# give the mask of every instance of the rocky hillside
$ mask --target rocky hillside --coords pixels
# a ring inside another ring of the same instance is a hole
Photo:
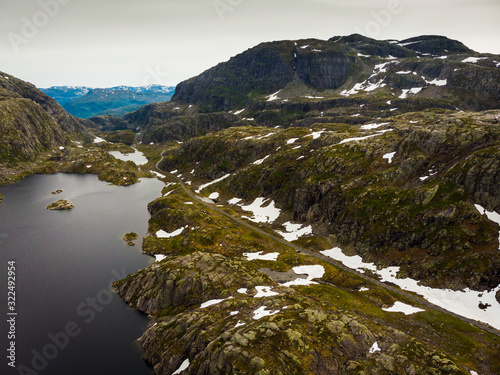
[[[323,99],[338,96],[358,96],[362,94],[384,93],[395,98],[417,97],[428,98],[441,98],[457,107],[469,107],[474,106],[476,110],[497,107],[500,94],[498,86],[500,57],[491,55],[480,55],[469,49],[460,42],[437,36],[424,36],[401,41],[378,41],[358,35],[335,37],[327,41],[311,39],[264,43],[242,53],[177,86],[173,101],[199,105],[202,110],[217,111],[243,108],[251,102],[267,100],[281,102],[288,100],[309,99]]]
[[[179,85],[171,102],[152,104],[121,118],[97,118],[102,127],[134,130],[147,148],[163,151],[158,166],[167,183],[162,196],[148,206],[152,215],[142,251],[156,257],[157,263],[114,284],[117,291],[130,305],[150,315],[151,323],[139,341],[156,374],[489,374],[500,373],[498,335],[500,304],[500,108],[500,56],[476,53],[459,42],[438,35],[382,42],[353,34],[324,41],[312,39],[263,43]],[[484,331],[400,290],[388,288],[388,283],[421,295],[449,311],[493,325]],[[354,274],[331,259],[361,271]],[[396,307],[406,305],[404,314]],[[461,310],[466,300],[467,312]]]
[[[167,153],[159,166],[165,170],[177,170],[190,179],[193,183],[227,177],[217,185],[217,191],[229,200],[238,197],[249,203],[258,197],[272,198],[283,211],[281,223],[290,220],[301,223],[313,224],[316,233],[329,236],[344,247],[350,247],[365,259],[386,266],[402,266],[401,276],[409,276],[435,286],[457,288],[469,287],[481,290],[493,288],[500,284],[500,258],[498,238],[499,226],[480,214],[473,204],[477,203],[491,211],[500,211],[500,125],[497,119],[500,112],[472,113],[458,113],[447,111],[424,111],[411,113],[364,125],[332,124],[317,124],[309,128],[270,129],[251,127],[235,128],[194,139]]]
[[[134,111],[145,105],[152,103],[169,101],[174,92],[174,87],[169,87],[158,85],[152,85],[141,87],[120,86],[109,88],[98,88],[58,86],[40,90],[52,97],[60,103],[66,111],[76,117],[87,118],[107,115],[122,116],[127,113]]]
[[[472,370],[485,374],[496,374],[500,369],[497,353],[499,348],[495,338],[446,314],[439,313],[340,269],[327,262],[297,251],[236,223],[217,211],[195,202],[177,184],[169,183],[162,196],[150,204],[149,236],[144,238],[143,249],[148,254],[155,254],[158,261],[146,269],[131,275],[115,284],[116,291],[132,306],[150,315],[151,323],[139,341],[145,350],[145,358],[153,367],[156,374],[231,374],[400,374],[469,374]],[[303,243],[317,250],[328,248],[332,244],[317,237],[310,237]],[[414,311],[407,315],[390,311],[392,307],[402,303]],[[226,212],[234,212],[225,205]]]
[[[455,110],[479,111],[498,108],[500,101],[500,56],[476,53],[457,41],[438,36],[423,36],[400,41],[392,40],[380,41],[356,35],[334,37],[327,41],[312,39],[264,43],[248,50],[178,85],[171,102],[152,104],[123,117],[91,118],[102,130],[129,129],[142,134],[145,143],[171,141],[184,141],[187,137],[203,135],[215,129],[211,119],[198,115],[222,112],[219,129],[246,124],[269,127],[307,127],[315,123],[334,123],[363,124],[375,118],[384,118],[408,112],[436,108]],[[195,122],[189,120],[194,114],[199,116]],[[184,129],[178,132],[167,130],[179,128]]]
[[[41,152],[56,149],[67,144],[71,138],[80,137],[86,130],[83,122],[67,113],[56,101],[43,93],[30,84],[5,73],[0,72],[0,164],[9,165],[24,161],[34,161]]]

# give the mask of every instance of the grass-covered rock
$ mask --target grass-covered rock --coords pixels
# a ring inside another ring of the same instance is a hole
[[[230,373],[253,374],[366,374],[387,373],[412,374],[431,372],[437,374],[467,374],[471,370],[493,373],[499,369],[498,344],[493,337],[451,316],[423,307],[423,312],[411,315],[386,312],[381,308],[391,306],[399,299],[411,305],[415,303],[316,258],[303,254],[239,225],[225,216],[192,200],[177,184],[169,184],[162,192],[163,196],[150,203],[149,235],[144,238],[143,248],[146,253],[166,255],[164,259],[115,283],[116,290],[131,306],[149,314],[152,322],[139,341],[145,352],[144,356],[158,374],[171,374],[186,360],[191,361],[186,373],[226,374]],[[312,285],[285,287],[276,275],[293,272],[291,268],[300,265],[321,265],[326,273]],[[259,260],[249,261],[243,254],[259,252],[279,252],[277,261]],[[315,249],[323,249],[332,246],[328,239],[310,238],[302,241]],[[259,297],[257,287],[266,287],[275,294]],[[178,235],[164,238],[159,231],[170,233],[183,228]]]

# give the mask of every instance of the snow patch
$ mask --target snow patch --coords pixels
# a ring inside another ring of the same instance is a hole
[[[266,316],[271,316],[277,314],[280,310],[271,311],[267,310],[266,311],[266,306],[263,306],[253,312],[254,313],[253,318],[254,320],[258,320]]]
[[[239,110],[235,112],[234,111],[234,115],[237,115],[245,111],[245,109],[240,109],[242,110]]]
[[[436,79],[435,79],[431,81],[427,81],[428,84],[430,84],[438,86],[446,86],[447,84],[447,79],[442,80]]]
[[[251,164],[255,165],[259,165],[263,163],[266,159],[270,157],[270,155],[265,156],[264,158],[257,160]]]
[[[462,63],[476,63],[481,60],[484,59],[486,59],[486,57],[469,57],[467,58],[463,60],[462,59]]]
[[[321,134],[325,133],[324,129],[323,131],[313,132],[309,135],[307,136],[312,136],[313,138],[313,140],[318,139],[321,135]]]
[[[299,139],[297,138],[292,138],[288,140],[287,141],[286,143],[288,144],[292,144],[294,143]]]
[[[265,223],[263,222],[272,223],[279,217],[281,210],[275,207],[275,202],[271,201],[268,205],[263,207],[267,200],[261,197],[255,199],[254,202],[249,205],[245,206],[242,205],[240,206],[243,210],[252,212],[254,216],[250,218],[244,216],[244,218],[247,218],[252,221],[258,223]]]
[[[390,124],[387,122],[378,124],[375,123],[363,125],[359,129],[366,130],[376,129],[382,126]]]
[[[213,192],[215,193],[210,194],[208,198],[212,200],[218,199],[219,197],[219,193],[217,192]]]
[[[419,93],[423,88],[418,87],[414,88],[408,89],[403,89],[402,92],[402,94],[398,97],[403,99],[406,98],[407,98],[408,94],[410,94],[415,95]]]
[[[374,137],[381,135],[382,134],[375,134],[366,136],[362,137],[360,137],[348,138],[343,140],[338,144],[342,144],[353,141],[357,141],[366,139]]]
[[[158,230],[156,233],[156,237],[159,238],[169,238],[177,236],[181,234],[187,226],[178,229],[170,233],[167,232],[163,230]]]
[[[266,96],[268,102],[273,101],[279,99],[277,95],[282,91],[280,90],[268,96]]]
[[[384,155],[383,154],[383,159],[388,159],[388,163],[391,164],[392,162],[393,157],[395,156],[396,152],[391,152],[393,153],[388,153]]]
[[[253,297],[255,298],[270,297],[280,294],[279,293],[271,291],[271,287],[265,286],[256,286],[255,289],[257,290],[257,294]]]
[[[500,214],[499,214],[495,212],[488,211],[483,207],[477,204],[475,204],[476,209],[483,215],[486,214],[489,220],[495,222],[500,225]],[[499,243],[500,241],[500,232],[499,234]],[[499,245],[499,249],[500,251],[500,247]]]
[[[370,354],[372,354],[376,352],[381,350],[378,345],[378,342],[375,342],[372,346],[369,351]]]
[[[202,190],[211,185],[219,182],[231,176],[231,174],[226,174],[220,178],[212,181],[208,183],[202,185],[197,188],[196,193],[200,193]]]
[[[324,266],[319,265],[308,265],[304,266],[293,267],[293,271],[299,275],[305,274],[307,275],[307,279],[299,278],[283,284],[280,284],[287,287],[294,285],[303,285],[307,286],[313,284],[318,284],[312,279],[322,278],[325,272]]]
[[[153,175],[154,174],[159,178],[165,178],[166,176],[156,171],[152,171]]]
[[[430,302],[447,310],[459,315],[486,323],[500,330],[500,305],[496,300],[495,295],[500,289],[500,285],[494,289],[482,292],[474,291],[467,288],[461,291],[455,291],[447,289],[442,289],[432,288],[420,285],[417,281],[409,278],[396,278],[400,267],[391,267],[379,269],[372,263],[366,263],[358,256],[348,256],[342,253],[341,248],[334,248],[329,250],[321,251],[321,254],[341,262],[348,267],[363,273],[366,268],[381,276],[381,282],[389,282],[398,285],[401,289],[417,293]],[[482,310],[479,305],[488,307]]]
[[[271,136],[275,134],[277,134],[273,132],[268,134],[267,134],[263,136],[257,138],[258,140],[262,140],[263,139]]]
[[[288,241],[290,242],[296,240],[301,237],[310,234],[312,234],[312,226],[304,226],[301,224],[294,224],[290,222],[286,222],[282,225],[285,227],[286,232],[284,232],[277,230],[276,232],[279,234]]]
[[[180,374],[181,372],[185,370],[189,367],[190,363],[189,359],[186,359],[181,365],[172,375]]]
[[[224,301],[226,299],[213,299],[215,300],[210,300],[205,302],[201,304],[200,309],[207,308],[207,307],[215,305],[220,303]]]
[[[418,308],[417,308],[407,304],[398,301],[396,302],[395,302],[393,306],[389,308],[382,308],[382,310],[390,312],[401,312],[405,314],[405,315],[409,315],[424,311],[426,310]]]
[[[166,256],[161,254],[156,254],[154,255],[155,259],[155,262],[159,262],[166,258]]]
[[[280,254],[279,252],[263,254],[262,255],[263,251],[258,251],[260,252],[252,253],[243,253],[243,257],[244,255],[249,261],[256,260],[260,260],[277,261],[277,259]]]

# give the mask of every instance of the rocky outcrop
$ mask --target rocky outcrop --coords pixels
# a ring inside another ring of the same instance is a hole
[[[124,235],[123,240],[130,246],[135,246],[135,242],[134,241],[138,239],[138,234],[134,232],[129,232]]]
[[[425,53],[439,56],[443,56],[453,54],[472,54],[475,52],[464,45],[464,44],[456,40],[453,40],[443,36],[428,35],[410,38],[400,41],[399,43],[406,48],[417,52],[425,54]]]
[[[85,131],[84,127],[80,121],[69,114],[53,99],[39,90],[33,85],[27,82],[23,81],[5,73],[0,72],[0,98],[13,98],[15,99],[22,98],[30,100],[38,104],[46,114],[52,117],[59,125],[63,131],[69,134],[76,135]]]
[[[74,204],[70,201],[69,200],[61,199],[47,206],[46,205],[46,209],[51,210],[70,210],[74,208]]]
[[[493,56],[480,56],[458,41],[440,36],[422,36],[399,41],[379,41],[356,34],[348,36],[336,36],[327,41],[310,39],[264,43],[248,50],[178,85],[173,100],[183,103],[198,104],[203,111],[218,111],[244,108],[255,102],[283,99],[292,102],[308,99],[325,99],[339,93],[339,87],[354,91],[352,95],[364,90],[368,92],[375,90],[388,93],[386,86],[399,90],[416,88],[429,89],[417,96],[445,99],[449,104],[475,110],[497,108],[499,95],[498,89],[499,73]],[[281,93],[273,99],[270,94]]]
[[[272,198],[295,221],[315,224],[319,234],[328,234],[345,246],[350,246],[368,259],[386,265],[400,265],[403,273],[432,285],[459,288],[489,289],[497,286],[500,282],[497,226],[478,213],[472,202],[480,204],[491,210],[497,210],[500,196],[498,166],[500,129],[494,118],[496,112],[477,114],[438,114],[431,111],[394,118],[386,127],[387,136],[363,131],[357,134],[360,128],[343,124],[317,124],[318,138],[314,139],[309,129],[291,129],[235,128],[215,135],[191,140],[164,158],[160,166],[166,170],[195,171],[196,178],[212,180],[231,174],[217,186],[229,197],[238,197],[250,202],[261,196]],[[374,137],[364,142],[349,142],[340,146],[341,139],[368,135]],[[394,160],[389,164],[381,155],[394,151]],[[443,264],[447,265],[447,273],[441,271]],[[253,163],[266,157],[265,162]],[[297,140],[288,145],[289,138]]]
[[[39,154],[46,151],[56,149],[67,144],[70,136],[82,136],[86,131],[82,123],[64,111],[53,99],[39,91],[32,85],[7,74],[0,72],[0,164],[14,164],[18,162],[34,161]]]
[[[348,36],[336,36],[329,39],[329,41],[342,43],[356,50],[361,54],[368,55],[379,56],[385,58],[392,56],[400,58],[407,58],[416,56],[414,52],[397,44],[386,41],[380,41],[358,34],[353,34]]]
[[[11,163],[21,161],[34,161],[40,152],[53,149],[57,149],[59,145],[66,144],[69,140],[67,135],[61,128],[54,118],[49,115],[36,103],[27,99],[11,99],[5,99],[0,101],[0,163]]]
[[[438,374],[463,374],[462,370],[452,361],[442,354],[417,342],[400,331],[386,328],[376,336],[369,328],[351,315],[307,307],[307,299],[288,307],[286,314],[279,313],[267,319],[258,320],[238,328],[236,324],[247,312],[241,310],[244,303],[228,300],[219,308],[206,312],[199,310],[161,319],[141,337],[140,342],[146,353],[146,360],[152,364],[156,374],[171,374],[178,369],[184,360],[189,359],[191,364],[185,374],[203,374],[218,375],[234,373],[249,374],[301,374],[310,372],[316,374],[350,374],[369,369],[370,373],[387,373],[410,374],[424,372],[431,368]],[[232,309],[239,311],[238,317],[223,319],[223,311]],[[369,353],[375,341],[384,351]],[[268,302],[270,311],[280,307]],[[418,359],[416,353],[422,354]]]
[[[231,127],[244,125],[246,121],[241,121],[237,116],[227,113],[210,113],[208,114],[199,114],[188,116],[180,116],[174,117],[158,127],[145,129],[142,136],[143,143],[148,144],[151,142],[158,143],[162,143],[170,141],[184,141],[196,137],[204,135],[208,133],[222,130]]]
[[[98,116],[89,118],[89,122],[90,121],[95,124],[96,127],[102,131],[112,131],[128,129],[130,128],[130,124],[119,117],[110,115],[104,115],[102,116]]]
[[[484,335],[475,332],[469,341],[468,331],[445,315],[427,311],[415,316],[386,312],[381,309],[393,305],[397,298],[393,293],[371,284],[365,289],[366,281],[337,268],[333,265],[299,252],[236,223],[217,211],[193,201],[177,183],[164,187],[162,197],[150,203],[149,235],[144,238],[143,251],[148,254],[161,255],[160,260],[114,284],[115,289],[131,306],[149,314],[151,322],[139,341],[144,350],[144,357],[157,374],[172,374],[182,367],[185,374],[332,374],[383,373],[414,374],[431,371],[436,374],[463,374],[469,366],[480,367],[485,374],[498,363],[498,345]],[[221,146],[216,138],[232,138],[234,148],[248,149],[249,143],[238,144],[242,140],[284,145],[292,136],[295,141],[288,146],[307,148],[302,138],[312,138],[307,129],[289,129],[285,131],[249,127],[231,129],[190,141],[182,147],[201,141]],[[315,279],[319,284],[290,287],[283,285],[274,275],[297,275],[294,266],[313,263],[324,270],[324,275]],[[276,260],[248,260],[246,255],[261,251],[278,253]],[[435,188],[417,197],[422,204],[431,204],[437,193]],[[215,157],[210,161],[201,161],[194,169],[195,174],[203,174],[207,163],[219,164]],[[219,183],[222,203],[225,196],[232,196],[229,189],[222,189]],[[243,172],[253,168],[241,165],[239,178],[245,178]],[[317,148],[326,141],[320,137],[313,140]],[[241,152],[240,158],[250,158],[256,155]],[[160,229],[173,235],[169,236],[157,235]],[[255,167],[254,174],[262,173],[261,167]],[[451,348],[448,342],[460,342]],[[432,324],[427,323],[428,316],[432,316]],[[217,147],[212,152],[225,152]],[[194,161],[190,158],[186,166]]]
[[[178,85],[172,100],[200,105],[208,110],[215,111],[227,110],[238,107],[243,108],[253,95],[271,94],[283,88],[294,81],[297,77],[307,84],[317,89],[336,89],[344,83],[348,76],[357,71],[354,57],[347,54],[341,45],[332,42],[308,39],[295,42],[289,41],[263,43],[230,59],[227,63],[222,63],[198,76],[183,82]]]
[[[194,253],[190,255],[182,257],[167,259],[134,275],[125,279],[116,286],[118,293],[133,307],[150,314],[154,314],[161,310],[182,305],[188,307],[200,304],[205,301],[220,298],[228,298],[238,287],[251,287],[264,282],[265,276],[256,272],[249,272],[238,259],[231,259],[219,254]]]

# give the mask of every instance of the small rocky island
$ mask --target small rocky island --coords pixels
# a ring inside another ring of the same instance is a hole
[[[70,210],[74,208],[74,206],[72,202],[68,200],[62,199],[61,199],[47,206],[46,205],[46,209],[51,210]]]
[[[63,190],[59,189],[56,190],[51,193],[51,194],[55,195],[59,194],[63,192]]]
[[[135,246],[135,243],[132,241],[134,241],[138,238],[138,234],[133,232],[128,232],[130,233],[125,234],[123,238],[123,239],[127,244],[127,245],[131,246]]]

